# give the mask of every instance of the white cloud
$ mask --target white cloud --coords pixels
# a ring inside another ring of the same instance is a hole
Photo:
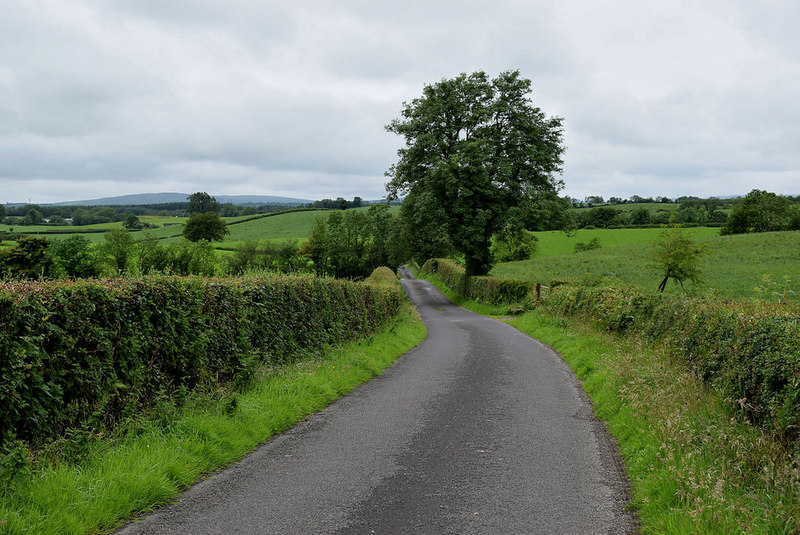
[[[791,1],[752,2],[715,0],[703,3],[618,1],[611,4],[587,1],[408,2],[305,2],[184,0],[180,1],[10,0],[0,20],[0,201],[52,201],[150,191],[209,191],[217,194],[258,193],[314,198],[359,195],[368,199],[383,196],[383,176],[402,140],[383,131],[405,102],[421,94],[423,84],[482,68],[492,75],[514,68],[534,81],[534,102],[550,114],[565,116],[568,150],[565,156],[565,192],[574,195],[719,195],[745,193],[754,187],[798,194],[800,119],[800,41],[794,27],[800,8]]]

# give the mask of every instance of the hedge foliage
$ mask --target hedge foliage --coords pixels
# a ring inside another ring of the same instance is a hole
[[[450,259],[430,259],[422,266],[421,271],[427,274],[436,273],[449,288],[470,299],[494,304],[519,302],[523,301],[536,284],[530,282],[489,276],[480,276],[466,277],[464,269]]]
[[[381,287],[345,281],[307,277],[272,277],[229,279],[162,277],[97,281],[0,283],[0,445],[7,440],[20,439],[35,443],[74,427],[106,428],[163,398],[203,384],[226,384],[247,379],[259,363],[277,363],[291,359],[298,349],[311,348],[370,333],[396,314],[402,304],[402,293],[397,287]]]
[[[774,430],[785,439],[796,441],[800,436],[800,309],[785,305],[743,301],[684,298],[680,299],[644,294],[635,289],[623,287],[565,284],[552,288],[544,306],[556,313],[588,317],[610,331],[618,333],[634,332],[664,343],[696,370],[697,374],[722,392],[736,410],[741,411],[751,422]]]

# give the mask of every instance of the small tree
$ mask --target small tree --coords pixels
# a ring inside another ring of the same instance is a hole
[[[160,244],[158,239],[152,234],[137,242],[136,251],[138,265],[140,274],[146,274],[166,271],[169,265],[169,252]]]
[[[197,242],[201,240],[214,241],[221,241],[225,235],[229,234],[226,223],[215,213],[199,213],[192,216],[187,222],[183,231],[183,234],[186,239],[193,242]]]
[[[90,242],[87,238],[79,235],[74,235],[64,239],[53,241],[48,248],[47,252],[52,261],[51,274],[57,277],[68,276],[66,277],[82,278],[91,277],[97,275],[97,269]]]
[[[705,252],[705,248],[695,243],[691,238],[689,234],[678,227],[673,227],[661,233],[651,253],[651,259],[658,269],[663,273],[664,277],[658,288],[662,294],[669,279],[675,279],[684,290],[684,280],[690,281],[695,285],[699,285],[701,281],[701,259]]]
[[[183,240],[170,246],[170,266],[173,272],[180,275],[193,275],[212,276],[217,274],[218,263],[216,253],[208,240],[200,240],[196,242],[192,242]]]
[[[129,213],[123,222],[123,227],[128,230],[138,230],[143,229],[144,225],[135,214]]]
[[[98,252],[104,263],[122,273],[126,272],[129,268],[134,251],[135,242],[128,231],[123,229],[114,229],[104,234],[105,241],[98,247]]]

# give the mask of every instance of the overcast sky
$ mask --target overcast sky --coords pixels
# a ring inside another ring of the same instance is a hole
[[[424,84],[482,69],[492,76],[514,68],[533,81],[533,102],[548,114],[565,117],[565,194],[616,196],[735,195],[755,188],[800,195],[800,2],[792,0],[614,1],[574,0],[417,1],[117,0],[4,0],[0,8],[0,202],[52,202],[135,193],[207,191],[212,194],[268,194],[312,199],[361,196],[368,199],[384,197],[384,173],[394,161],[402,139],[383,130],[406,102],[420,95]]]

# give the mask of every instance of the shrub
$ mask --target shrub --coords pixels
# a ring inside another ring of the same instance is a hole
[[[364,280],[366,283],[379,286],[395,286],[399,285],[399,280],[396,274],[392,270],[390,267],[382,266],[381,267],[375,268],[368,278]]]
[[[596,237],[585,243],[583,242],[579,242],[575,244],[574,248],[574,252],[582,252],[597,249],[601,247],[600,240]]]

